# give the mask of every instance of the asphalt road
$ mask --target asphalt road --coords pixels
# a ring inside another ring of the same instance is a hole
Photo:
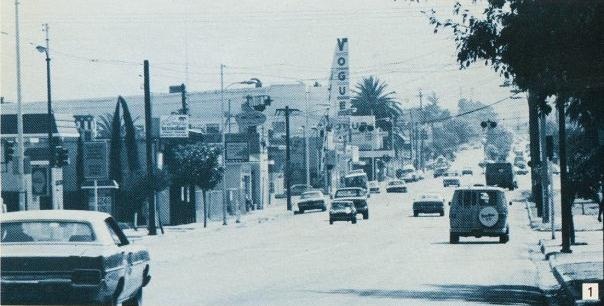
[[[518,304],[540,305],[545,301],[539,288],[537,270],[529,257],[529,248],[536,242],[529,228],[524,204],[516,203],[510,207],[511,238],[507,244],[498,244],[498,238],[461,238],[460,244],[449,245],[448,206],[445,216],[431,215],[413,217],[411,207],[413,198],[423,192],[440,192],[449,202],[453,188],[443,188],[441,179],[428,178],[422,181],[409,184],[409,194],[373,194],[369,200],[370,217],[367,221],[360,218],[358,223],[340,222],[329,225],[327,212],[308,212],[302,215],[292,215],[255,225],[241,225],[228,230],[193,231],[143,241],[151,248],[153,264],[152,270],[153,280],[145,292],[145,303],[149,305],[392,305]],[[479,151],[463,151],[458,158],[456,167],[474,165],[475,176],[465,176],[462,183],[469,184],[484,180],[477,165]],[[508,198],[513,199],[518,195],[510,193]],[[522,178],[520,184],[526,184],[528,179]]]

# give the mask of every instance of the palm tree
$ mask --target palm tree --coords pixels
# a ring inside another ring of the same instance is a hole
[[[97,138],[104,139],[110,139],[112,135],[112,130],[113,114],[109,113],[105,113],[96,117],[96,126]],[[132,122],[134,126],[135,130],[135,134],[137,139],[144,138],[144,128],[136,123],[140,120],[140,115],[133,118]],[[125,123],[121,123],[121,134],[123,138],[126,132],[126,128]]]
[[[354,92],[355,96],[351,100],[353,107],[357,109],[355,115],[374,115],[377,121],[376,125],[384,130],[390,130],[392,125],[391,125],[390,121],[380,119],[390,118],[392,120],[402,116],[402,109],[400,105],[393,96],[394,91],[386,92],[387,84],[376,77],[372,76],[369,76],[358,83]]]

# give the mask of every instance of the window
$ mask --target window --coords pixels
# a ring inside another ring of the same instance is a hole
[[[129,242],[119,227],[116,221],[112,218],[107,218],[105,221],[106,224],[110,234],[115,244],[118,246],[128,245],[130,243]]]
[[[1,241],[3,242],[92,242],[96,240],[94,233],[89,223],[84,222],[64,221],[25,221],[23,222],[9,222],[1,224]]]

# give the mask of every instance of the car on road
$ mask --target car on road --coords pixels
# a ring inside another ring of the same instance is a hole
[[[515,172],[513,171],[512,164],[508,162],[499,162],[497,163],[492,163],[486,164],[485,175],[486,185],[491,186],[495,186],[508,189],[513,190],[518,187],[516,176]]]
[[[413,214],[416,218],[420,213],[438,213],[440,216],[444,216],[444,200],[439,195],[433,194],[422,194],[419,198],[415,199],[413,203]]]
[[[443,187],[447,187],[452,186],[460,187],[461,185],[461,180],[459,177],[455,176],[448,176],[443,178]]]
[[[381,192],[380,187],[378,181],[369,181],[368,184],[370,193],[379,193]]]
[[[514,170],[515,174],[520,175],[524,175],[528,174],[529,171],[528,168],[523,168],[514,166]]]
[[[433,176],[435,178],[442,176],[447,172],[448,168],[446,167],[438,167],[434,169]]]
[[[299,213],[303,214],[307,210],[319,209],[323,211],[327,211],[327,206],[325,196],[320,190],[310,190],[312,191],[307,191],[301,194],[300,198],[297,204]]]
[[[450,170],[446,171],[443,175],[445,177],[458,177],[459,175],[459,171],[455,170]]]
[[[336,221],[349,221],[353,224],[357,223],[356,215],[357,213],[354,203],[351,201],[336,200],[331,203],[331,207],[329,213],[329,223],[332,224]]]
[[[341,188],[336,191],[333,198],[334,200],[345,201],[349,201],[353,202],[356,210],[356,214],[362,214],[364,219],[369,219],[369,213],[367,199],[367,194],[365,189],[357,187],[348,187],[346,188]]]
[[[306,191],[313,188],[311,186],[304,184],[295,184],[290,187],[291,192],[291,196],[299,196]]]
[[[106,304],[141,305],[143,289],[150,281],[150,258],[147,249],[128,240],[115,220],[108,214],[99,212],[67,210],[39,210],[3,213],[0,223],[2,252],[0,256],[2,268],[1,285],[1,299],[4,304]]]
[[[417,172],[415,168],[411,165],[405,165],[402,169],[402,175],[400,179],[404,180],[406,182],[414,182],[418,180],[419,180]]]
[[[450,205],[449,215],[450,223],[450,243],[454,244],[459,242],[459,238],[463,236],[473,236],[479,238],[483,236],[499,237],[499,243],[504,243],[509,242],[508,204],[504,190],[497,187],[487,187],[465,187],[456,189],[453,195]]]
[[[405,193],[408,191],[407,186],[404,180],[392,180],[387,183],[386,190],[387,193],[392,193],[396,192],[401,193]]]
[[[473,175],[473,170],[471,168],[467,167],[462,169],[461,173],[462,177],[464,175]]]

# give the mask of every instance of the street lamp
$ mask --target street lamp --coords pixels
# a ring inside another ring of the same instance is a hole
[[[54,185],[52,182],[52,169],[54,166],[54,142],[52,132],[52,124],[53,118],[52,111],[51,88],[50,60],[49,51],[49,43],[48,24],[43,24],[43,30],[45,33],[45,38],[46,46],[37,45],[36,48],[39,52],[45,54],[46,61],[47,79],[47,116],[48,124],[47,128],[48,145],[49,176],[48,176],[50,184],[49,193],[52,210],[56,208],[55,206],[53,192]]]

